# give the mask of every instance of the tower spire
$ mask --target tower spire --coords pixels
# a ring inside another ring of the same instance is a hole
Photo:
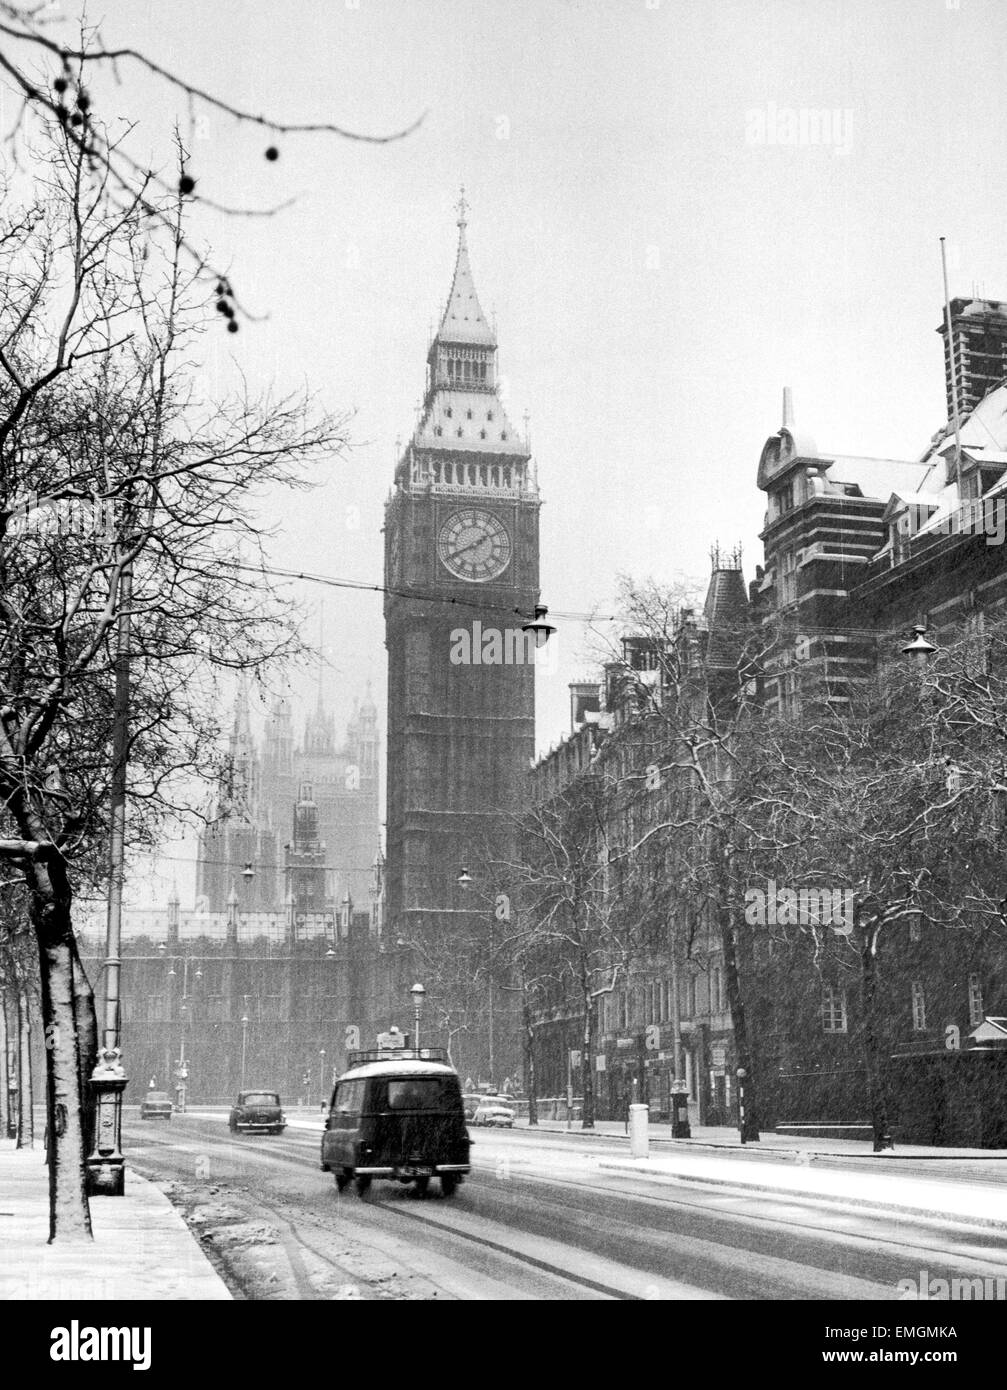
[[[434,342],[491,347],[496,347],[496,336],[479,303],[470,266],[466,235],[468,206],[463,187],[457,205],[458,247],[452,285],[436,337]]]

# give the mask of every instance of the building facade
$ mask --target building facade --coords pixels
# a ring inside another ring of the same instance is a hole
[[[766,698],[771,707],[796,717],[806,700],[825,697],[839,709],[848,704],[854,683],[868,681],[885,662],[898,661],[915,625],[938,647],[966,640],[974,645],[977,670],[985,669],[985,627],[1007,614],[1007,376],[1005,306],[996,302],[952,300],[952,351],[944,328],[948,418],[915,461],[832,457],[795,429],[788,399],[781,429],[765,443],[757,483],[768,497],[763,564],[753,589],[753,619],[766,635]],[[1007,1035],[997,1021],[1007,1010],[1005,943],[999,928],[950,930],[920,915],[892,928],[878,954],[881,1047],[885,1055],[886,1096],[897,1139],[926,1143],[1007,1145],[1007,1103],[1004,1090]],[[832,942],[824,955],[802,957],[802,945],[783,955],[768,941],[747,962],[747,989],[757,1011],[760,1090],[767,1122],[805,1132],[870,1132],[862,1052],[864,1018],[858,964]],[[796,994],[785,991],[803,969],[807,989]]]
[[[535,1066],[539,1095],[562,1116],[569,1090],[577,1102],[585,1090],[585,1069],[591,1067],[597,1119],[624,1120],[633,1101],[648,1103],[653,1119],[671,1120],[673,1082],[685,1083],[691,1124],[731,1124],[737,1115],[736,1061],[723,946],[718,920],[709,909],[685,903],[670,881],[675,872],[658,859],[650,866],[660,885],[651,893],[630,847],[645,845],[663,821],[673,819],[687,778],[668,766],[668,724],[651,712],[679,699],[716,699],[718,674],[733,672],[738,666],[738,639],[747,626],[749,604],[742,575],[740,551],[724,557],[717,549],[702,611],[682,609],[669,640],[691,651],[702,674],[702,691],[693,689],[686,668],[659,650],[654,634],[623,638],[621,659],[606,664],[601,681],[571,684],[571,734],[535,764],[529,774],[529,798],[533,806],[555,806],[592,780],[600,787],[597,834],[568,848],[577,859],[605,858],[604,890],[615,913],[622,911],[627,933],[621,942],[614,932],[610,989],[603,968],[597,970],[593,1057],[584,1054],[584,1012],[566,990],[547,990],[536,1012]],[[680,683],[667,680],[672,668],[683,671]]]
[[[368,684],[363,701],[355,701],[352,716],[340,742],[333,717],[326,707],[320,679],[317,701],[297,739],[289,702],[279,698],[272,703],[261,742],[252,736],[247,690],[242,686],[237,696],[228,750],[211,814],[199,840],[196,871],[197,907],[212,914],[224,914],[233,891],[242,913],[286,911],[292,892],[300,899],[300,911],[321,912],[348,899],[358,907],[370,907],[374,892],[375,863],[380,851],[379,793],[380,747],[376,708]],[[307,874],[298,847],[294,811],[306,787],[319,843],[317,873]]]

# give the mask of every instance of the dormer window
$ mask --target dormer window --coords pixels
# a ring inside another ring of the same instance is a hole
[[[790,481],[776,491],[775,496],[777,515],[781,516],[793,509],[794,503],[794,495],[793,482]]]
[[[463,437],[463,431],[460,425],[457,429],[456,433],[459,438]]]
[[[485,440],[487,436],[487,433],[485,429],[480,430],[480,438]]]
[[[493,418],[493,410],[487,412],[487,421],[492,422]]]
[[[452,407],[448,406],[445,411],[446,417],[451,419],[453,414]]]
[[[471,409],[470,408],[467,412],[467,417],[470,421],[473,417],[473,413]]]

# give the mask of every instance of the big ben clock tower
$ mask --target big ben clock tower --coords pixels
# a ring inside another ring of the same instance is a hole
[[[388,651],[387,910],[389,930],[407,941],[444,939],[478,904],[460,901],[457,878],[461,867],[511,860],[514,852],[513,814],[521,807],[525,778],[534,750],[534,668],[522,643],[521,624],[532,616],[539,596],[538,531],[539,498],[526,443],[510,424],[498,392],[496,336],[480,305],[469,267],[464,196],[459,205],[459,240],[453,280],[440,325],[428,351],[426,389],[418,425],[399,462],[385,515],[386,643]],[[478,912],[487,921],[491,909],[480,902]]]

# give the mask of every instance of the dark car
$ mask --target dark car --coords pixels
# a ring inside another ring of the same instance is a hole
[[[245,1132],[282,1133],[286,1126],[286,1119],[283,1113],[279,1095],[275,1091],[261,1090],[241,1091],[229,1114],[229,1128],[232,1133]]]
[[[149,1091],[140,1105],[140,1118],[145,1119],[165,1119],[170,1120],[172,1113],[172,1106],[168,1093],[157,1091]]]
[[[334,1090],[321,1147],[321,1168],[334,1174],[337,1190],[341,1191],[353,1180],[360,1196],[365,1195],[375,1177],[414,1185],[420,1195],[426,1193],[431,1177],[437,1176],[443,1196],[451,1196],[470,1169],[470,1145],[458,1076],[440,1049],[403,1050],[394,1058],[380,1052],[351,1054],[349,1070],[341,1076]]]

